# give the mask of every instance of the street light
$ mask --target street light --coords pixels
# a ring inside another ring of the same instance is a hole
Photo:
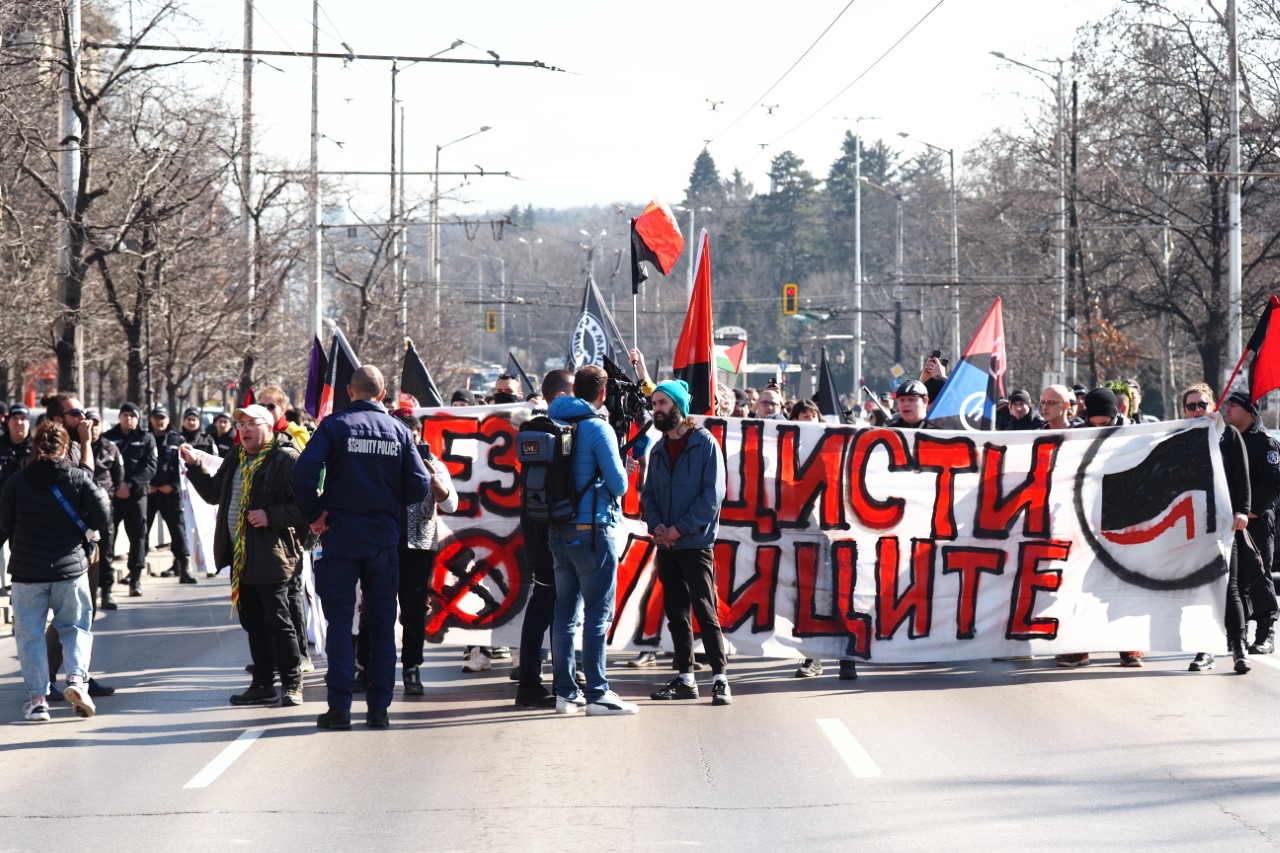
[[[688,255],[688,271],[687,282],[688,298],[692,299],[694,284],[696,259],[699,246],[696,245],[698,237],[694,230],[696,211],[710,212],[714,209],[708,206],[688,207],[677,205],[673,210],[685,211],[689,212],[689,236],[687,244],[693,249]]]
[[[1057,109],[1058,165],[1058,182],[1057,297],[1057,322],[1053,325],[1052,346],[1054,351],[1053,368],[1060,376],[1060,382],[1074,382],[1076,377],[1075,359],[1072,357],[1068,374],[1064,338],[1067,326],[1067,223],[1066,200],[1066,148],[1064,82],[1064,59],[1041,60],[1045,62],[1057,62],[1058,72],[1054,74],[1025,62],[1014,59],[999,51],[991,51],[990,55],[1028,71],[1045,80],[1052,80]],[[1076,344],[1072,341],[1073,351]]]
[[[858,116],[855,120],[855,214],[853,289],[853,400],[860,401],[863,369],[862,277],[861,232],[862,228],[861,213],[861,145],[860,122],[864,120],[878,120],[877,116]]]
[[[435,293],[436,325],[439,326],[441,306],[440,286],[441,280],[440,233],[439,209],[440,193],[439,188],[440,152],[446,148],[493,129],[486,125],[473,132],[445,144],[435,146],[435,166],[433,174],[433,190],[430,207],[431,231],[431,260],[433,272],[433,282]]]
[[[955,359],[961,358],[960,317],[960,302],[958,280],[958,235],[957,202],[954,150],[935,145],[904,132],[897,132],[899,136],[905,139],[912,139],[928,148],[948,155],[950,168],[951,245],[950,250],[951,308],[953,314],[952,347]]]

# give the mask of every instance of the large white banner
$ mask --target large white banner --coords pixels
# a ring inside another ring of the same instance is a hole
[[[1205,419],[1119,428],[1032,432],[947,432],[871,429],[774,421],[704,419],[724,449],[729,482],[715,551],[721,622],[737,654],[784,657],[851,657],[882,662],[942,661],[1013,655],[1128,650],[1218,650],[1224,646],[1223,616],[1231,515],[1213,421]],[[434,577],[429,637],[453,643],[518,645],[521,610],[529,590],[520,525],[514,432],[527,411],[518,405],[427,410],[426,438],[448,467],[461,499],[457,513],[441,519],[447,530]],[[611,649],[668,648],[651,542],[639,515],[639,470],[623,503],[624,521],[615,531],[620,565]]]

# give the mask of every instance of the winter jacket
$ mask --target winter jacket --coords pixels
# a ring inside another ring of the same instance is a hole
[[[612,526],[619,522],[620,499],[627,488],[627,475],[620,456],[616,436],[604,418],[599,417],[588,401],[570,396],[563,396],[553,400],[548,409],[548,416],[555,420],[566,423],[578,417],[573,444],[573,468],[575,493],[581,493],[576,509],[573,523]]]
[[[438,479],[449,489],[448,497],[440,503],[435,500],[433,489],[429,487],[426,496],[421,502],[407,506],[403,509],[400,547],[407,550],[427,550],[434,551],[438,549],[438,533],[437,512],[453,513],[457,508],[460,501],[444,466],[431,464],[435,457],[427,443],[417,445],[432,482]]]
[[[672,468],[665,434],[650,452],[646,479],[641,498],[644,519],[651,533],[659,524],[676,527],[682,534],[673,547],[677,550],[707,549],[713,547],[718,531],[721,504],[725,498],[726,484],[725,464],[720,448],[707,430],[700,427],[689,432],[688,441]]]
[[[176,494],[180,487],[180,460],[179,449],[185,442],[182,436],[177,431],[167,430],[161,433],[152,433],[157,453],[157,462],[155,472],[150,483],[151,487],[171,486]]]
[[[265,510],[269,522],[267,527],[254,527],[246,522],[246,560],[241,582],[248,584],[277,584],[290,580],[299,568],[307,526],[293,492],[291,477],[299,454],[286,437],[260,452],[269,454],[258,469],[253,480],[251,497],[246,510]],[[198,495],[208,503],[217,505],[213,550],[216,565],[224,567],[232,565],[234,548],[228,518],[234,474],[240,463],[239,448],[223,460],[216,473],[210,474],[199,463],[187,467],[188,480]]]
[[[109,497],[113,496],[123,483],[124,474],[123,467],[123,461],[119,450],[114,443],[104,438],[100,437],[98,441],[91,445],[94,459],[94,470],[93,477],[94,481]]]
[[[8,570],[14,582],[47,583],[73,579],[87,571],[86,536],[51,491],[55,485],[89,529],[101,531],[110,523],[106,496],[94,483],[87,472],[63,459],[58,461],[35,461],[11,477],[0,493],[0,531],[8,538],[10,549]]]
[[[19,444],[13,443],[8,432],[0,429],[0,488],[20,469],[24,460],[31,450],[32,446],[32,439],[29,434],[25,441]]]
[[[124,462],[124,482],[130,489],[130,498],[135,499],[145,497],[148,493],[148,488],[156,471],[157,457],[155,442],[150,432],[140,428],[136,428],[127,434],[117,425],[103,434],[103,437],[113,442],[119,449]]]
[[[207,433],[200,430],[189,432],[182,428],[179,433],[185,443],[188,444],[194,448],[216,456],[223,456],[212,436]]]
[[[321,537],[325,555],[362,554],[380,547],[395,548],[400,540],[401,508],[425,499],[430,481],[409,429],[389,416],[379,402],[359,400],[340,412],[323,419],[292,469],[293,488],[304,517],[310,523],[328,511],[328,531]],[[324,475],[324,494],[318,493],[322,470]]]

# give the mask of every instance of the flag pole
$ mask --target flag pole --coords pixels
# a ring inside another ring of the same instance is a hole
[[[1215,411],[1220,410],[1226,398],[1229,394],[1232,386],[1245,360],[1252,351],[1246,348],[1242,352],[1238,361],[1230,377],[1221,392],[1220,398],[1215,406]]]

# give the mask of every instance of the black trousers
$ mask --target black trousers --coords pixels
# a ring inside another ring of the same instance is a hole
[[[522,519],[525,564],[524,571],[531,580],[529,597],[524,610],[520,641],[519,684],[525,687],[535,687],[542,682],[542,647],[553,622],[556,596],[554,565],[549,543],[549,525]]]
[[[95,606],[98,598],[97,589],[109,591],[114,584],[114,571],[112,565],[114,554],[114,543],[116,526],[114,518],[114,502],[112,503],[109,521],[104,530],[99,531],[100,535],[98,555],[96,566],[91,566],[90,571],[91,590],[94,594]],[[96,576],[96,588],[93,587]]]
[[[241,584],[239,590],[239,620],[247,633],[253,666],[253,679],[256,684],[270,685],[274,683],[275,672],[279,672],[282,685],[287,687],[297,683],[301,677],[301,659],[289,605],[288,581],[278,583],[258,584]]]
[[[118,531],[119,524],[123,521],[129,544],[128,561],[129,577],[132,582],[138,580],[146,567],[147,546],[147,495],[139,495],[124,499],[114,499],[113,504],[113,545],[117,538],[114,533]]]
[[[722,633],[718,618],[712,549],[680,550],[660,548],[657,553],[658,576],[663,588],[664,608],[674,648],[675,663],[680,673],[693,673],[694,657],[691,612],[697,617],[708,662],[714,674],[725,673],[727,662]]]
[[[1273,524],[1267,517],[1259,517],[1250,520],[1246,530],[1256,545],[1262,562],[1256,572],[1242,573],[1240,579],[1241,589],[1248,602],[1250,617],[1258,623],[1260,629],[1264,632],[1277,620],[1278,605],[1276,592],[1271,575],[1275,548]]]
[[[147,514],[147,531],[149,535],[155,517],[157,513],[161,516],[166,525],[171,542],[170,548],[174,557],[185,560],[188,556],[183,506],[180,493],[165,494],[157,493],[148,497]]]
[[[290,613],[298,642],[300,656],[304,659],[309,657],[309,649],[303,599],[304,594],[302,574],[299,570],[288,583]]]
[[[427,604],[430,583],[437,552],[425,550],[398,548],[400,571],[398,591],[399,619],[402,630],[402,649],[400,657],[402,668],[417,667],[422,664],[425,639]],[[367,666],[370,652],[369,639],[369,627],[362,607],[360,614],[356,638],[356,661],[363,668]]]

